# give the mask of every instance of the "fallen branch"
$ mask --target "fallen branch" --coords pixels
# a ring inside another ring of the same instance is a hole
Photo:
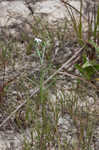
[[[59,72],[59,74],[60,74],[71,77],[71,78],[78,79],[86,83],[91,85],[94,89],[97,89],[97,87],[89,81],[88,81],[83,78],[76,75],[71,74],[65,71],[66,72]]]
[[[86,45],[85,45],[77,51],[71,58],[67,61],[55,72],[45,81],[44,81],[43,85],[47,84],[50,80],[60,72],[63,68],[67,69],[71,66],[71,62],[75,60],[75,58],[76,60],[78,56],[79,58],[79,54],[82,52]],[[7,117],[0,125],[1,128],[15,113],[27,103],[27,100],[26,100],[21,104]],[[30,98],[31,98],[36,94],[39,92],[40,88],[36,88],[34,92],[31,94]]]

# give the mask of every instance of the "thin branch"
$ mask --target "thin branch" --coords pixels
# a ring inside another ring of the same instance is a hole
[[[71,74],[65,71],[66,72],[59,72],[59,74],[65,75],[75,79],[78,79],[86,83],[91,85],[93,88],[97,89],[97,87],[89,81],[85,80],[85,79],[80,77],[76,75]]]
[[[46,84],[48,82],[56,75],[64,68],[67,69],[68,68],[70,63],[75,59],[77,58],[77,57],[82,51],[85,47],[87,45],[85,45],[77,51],[71,58],[67,61],[54,73],[43,83]]]
[[[78,55],[82,52],[86,45],[85,45],[77,51],[71,58],[67,61],[55,72],[43,83],[43,85],[47,84],[54,76],[56,76],[64,67],[65,69],[69,67],[72,61],[78,57],[76,56],[80,56]],[[21,104],[8,116],[0,125],[1,128],[14,114],[22,107],[27,103],[27,100],[26,100]],[[39,92],[40,88],[36,88],[36,90],[31,94],[30,98],[31,98],[36,94]]]

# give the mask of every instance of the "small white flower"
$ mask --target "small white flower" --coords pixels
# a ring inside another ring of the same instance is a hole
[[[41,39],[37,38],[35,38],[35,40],[37,43],[41,43],[43,41]]]

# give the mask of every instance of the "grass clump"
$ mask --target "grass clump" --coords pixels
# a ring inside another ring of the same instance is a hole
[[[94,109],[97,103],[97,96],[95,92],[96,86],[91,86],[93,85],[91,81],[93,77],[93,75],[98,74],[99,68],[97,59],[98,55],[98,37],[96,36],[98,31],[98,10],[97,12],[94,30],[91,30],[91,36],[88,35],[88,39],[83,39],[82,12],[83,1],[81,1],[81,6],[80,11],[79,24],[76,23],[76,19],[72,13],[72,9],[68,10],[71,17],[74,29],[73,34],[74,36],[74,31],[76,31],[76,37],[75,35],[76,42],[72,43],[80,48],[85,44],[84,49],[84,53],[82,50],[73,60],[72,56],[67,60],[66,60],[65,64],[61,64],[57,67],[54,62],[55,62],[55,58],[59,51],[64,50],[65,52],[65,44],[69,38],[70,31],[68,28],[68,23],[65,23],[64,27],[58,27],[58,29],[51,29],[48,24],[44,24],[38,19],[32,27],[33,36],[29,40],[28,35],[23,35],[23,39],[24,43],[23,45],[24,49],[20,49],[16,52],[17,48],[12,51],[11,56],[7,54],[7,50],[4,49],[2,56],[3,57],[2,62],[4,68],[6,63],[9,59],[9,58],[13,59],[12,62],[14,62],[14,53],[17,55],[17,59],[19,62],[15,61],[14,65],[10,64],[16,73],[19,67],[20,74],[16,80],[13,80],[7,90],[8,102],[7,104],[12,106],[15,110],[12,114],[12,109],[8,111],[11,115],[8,119],[15,115],[13,120],[17,127],[17,130],[23,133],[28,128],[30,134],[29,139],[24,133],[24,140],[23,149],[26,150],[38,149],[41,150],[53,149],[60,150],[66,149],[71,150],[87,150],[91,149],[92,141],[96,124],[98,121],[96,118],[98,110]],[[76,67],[80,73],[79,72],[79,76],[69,72],[67,72],[70,67],[76,64],[77,63]],[[89,32],[90,28],[93,29],[89,21],[88,24],[88,30],[86,34]],[[67,85],[70,80],[71,84],[71,87]],[[90,97],[92,98],[92,102],[88,102]],[[72,83],[74,80],[76,84],[76,89],[74,84]],[[12,49],[16,47],[17,46],[13,44]],[[5,74],[2,76],[4,77],[6,73],[6,68],[4,70]],[[93,59],[90,55],[90,50],[93,57]],[[16,88],[15,89],[14,93],[12,88]],[[57,41],[58,43],[58,51],[57,49]],[[16,95],[13,97],[13,93]],[[20,60],[20,55],[22,56]],[[11,99],[9,102],[9,97]],[[10,96],[8,92],[11,94]],[[65,70],[62,72],[60,71]]]

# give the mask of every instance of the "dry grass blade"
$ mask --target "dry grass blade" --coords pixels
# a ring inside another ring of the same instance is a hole
[[[67,2],[66,2],[63,0],[61,0],[61,2],[73,9],[77,12],[87,21],[88,21],[87,17],[84,15],[77,9]]]

